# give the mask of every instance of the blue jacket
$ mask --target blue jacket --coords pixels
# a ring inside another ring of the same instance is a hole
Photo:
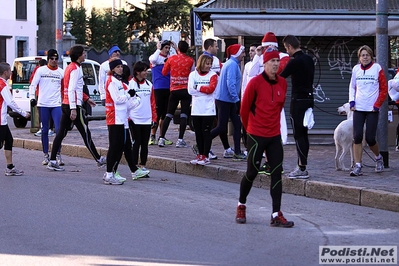
[[[214,94],[215,99],[226,102],[235,103],[239,101],[240,90],[241,82],[242,75],[240,69],[239,62],[235,57],[230,57],[230,59],[223,65]]]
[[[168,76],[163,76],[162,74],[162,70],[164,66],[163,64],[161,65],[157,65],[153,67],[152,66],[151,72],[152,70],[152,81],[154,89],[169,89],[170,87],[170,74],[166,75]]]

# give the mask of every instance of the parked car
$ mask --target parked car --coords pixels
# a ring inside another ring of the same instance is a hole
[[[12,66],[12,70],[13,70],[11,82],[12,93],[15,101],[18,105],[20,107],[26,111],[31,111],[29,95],[29,79],[39,60],[48,58],[45,56],[32,56],[28,57],[20,57],[15,59]],[[88,92],[90,96],[98,105],[92,109],[87,107],[88,120],[100,120],[105,119],[105,107],[101,105],[100,95],[98,89],[98,85],[99,81],[98,76],[100,64],[93,60],[87,59],[81,64],[83,72],[86,92]],[[14,123],[17,128],[24,128],[29,120],[21,116],[10,109],[9,109],[8,113],[13,119]],[[65,69],[67,65],[71,62],[70,57],[66,56],[62,56],[62,68]]]

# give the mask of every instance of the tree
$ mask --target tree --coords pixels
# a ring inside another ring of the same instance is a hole
[[[182,37],[186,38],[189,37],[190,31],[190,11],[193,7],[189,0],[170,0],[168,1],[154,1],[150,4],[147,4],[145,11],[131,4],[129,4],[131,9],[127,12],[128,16],[128,22],[131,30],[139,30],[141,34],[140,39],[146,43],[150,41],[155,37],[160,37],[162,29],[181,31]]]
[[[73,26],[71,32],[72,35],[76,38],[77,38],[76,42],[80,44],[84,44],[87,45],[87,30],[86,13],[86,9],[83,7],[80,7],[76,8],[68,8],[65,14],[66,21],[71,21],[73,22]]]
[[[88,38],[90,46],[91,46],[97,49],[108,48],[114,44],[118,44],[122,51],[127,51],[129,47],[128,40],[132,33],[128,29],[128,18],[126,12],[123,10],[118,11],[115,15],[112,14],[111,9],[99,10],[93,8],[91,12],[91,16],[88,20]]]
[[[97,49],[107,48],[113,44],[118,44],[120,48],[124,51],[128,50],[133,30],[139,30],[141,35],[139,38],[146,44],[155,37],[160,37],[160,31],[163,29],[180,31],[183,39],[189,37],[190,33],[190,11],[193,7],[188,0],[169,0],[164,2],[160,1],[154,1],[146,6],[145,11],[130,4],[130,10],[126,11],[122,9],[113,14],[111,9],[103,9],[101,10],[93,8],[89,18],[86,18],[86,11],[83,7],[77,8],[69,8],[66,13],[66,18],[74,23],[71,33],[77,38],[77,42],[91,46]]]

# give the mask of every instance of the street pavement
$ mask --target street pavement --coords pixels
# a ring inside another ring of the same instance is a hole
[[[335,152],[332,135],[310,136],[311,143],[308,168],[310,178],[306,180],[294,180],[283,177],[283,191],[287,193],[331,201],[341,202],[377,208],[399,212],[399,170],[399,152],[395,152],[394,147],[389,147],[389,168],[385,169],[383,173],[375,173],[371,152],[366,148],[363,157],[363,176],[357,177],[351,177],[347,171],[336,171],[334,162]],[[187,130],[184,138],[189,147],[185,148],[176,148],[175,145],[160,147],[156,145],[149,146],[149,160],[146,168],[200,176],[205,178],[209,178],[238,183],[245,172],[247,162],[235,162],[230,159],[223,158],[223,149],[219,137],[213,140],[212,150],[218,156],[218,160],[212,160],[210,165],[204,166],[189,165],[189,161],[195,157],[190,147],[196,142],[194,132]],[[88,158],[90,157],[77,130],[73,129],[63,141],[63,154]],[[13,128],[12,121],[9,122],[15,140],[13,146],[41,150],[40,138],[33,135],[28,128],[23,129]],[[105,155],[108,145],[108,132],[104,121],[91,121],[89,125],[93,139],[98,149]],[[295,146],[291,135],[288,143],[284,148],[284,170],[287,174],[295,168],[297,159]],[[253,186],[269,189],[270,181],[268,177],[259,174]],[[165,137],[175,143],[178,135],[178,125],[171,124]],[[349,153],[346,159],[346,167],[350,165]],[[230,146],[234,145],[230,136]],[[43,158],[38,158],[38,163]]]
[[[128,179],[123,186],[103,185],[102,178],[105,168],[98,168],[92,158],[64,156],[66,170],[62,172],[49,171],[41,165],[42,151],[14,148],[14,164],[25,171],[24,176],[1,176],[0,195],[0,266],[28,266],[113,265],[156,266],[261,266],[265,265],[306,266],[319,265],[319,246],[397,246],[399,235],[399,213],[373,208],[320,200],[284,193],[282,200],[282,210],[286,218],[295,222],[295,226],[291,228],[270,228],[271,200],[268,190],[258,188],[252,189],[247,201],[247,224],[238,224],[234,221],[239,191],[239,184],[166,171],[152,170],[149,178],[132,181],[127,165],[119,165],[119,173]],[[0,155],[0,165],[5,165],[4,157]],[[68,140],[74,136],[73,131]]]

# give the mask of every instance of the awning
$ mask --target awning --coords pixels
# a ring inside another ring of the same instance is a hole
[[[276,33],[280,36],[284,36],[290,34],[294,34],[298,36],[348,36],[352,37],[369,36],[376,36],[376,21],[375,16],[303,16],[299,17],[294,15],[290,16],[264,16],[242,15],[216,15],[210,15],[214,25],[214,35],[220,37],[243,36],[259,36],[266,32],[271,31]],[[399,17],[392,19],[390,18],[388,22],[388,35],[393,36],[399,36]]]

